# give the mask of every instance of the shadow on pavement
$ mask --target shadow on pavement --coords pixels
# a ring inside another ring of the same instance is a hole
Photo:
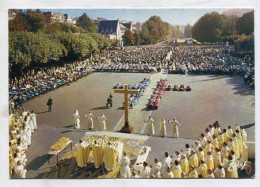
[[[30,170],[37,170],[48,161],[49,157],[48,158],[48,154],[44,154],[44,155],[39,156],[34,159],[28,164],[27,163],[27,168],[28,172]]]
[[[209,79],[207,79],[196,81],[191,81],[187,83],[190,83],[203,82],[209,81],[223,79],[228,77],[225,76],[209,76],[214,78]],[[192,76],[194,76],[193,74]]]
[[[92,108],[89,110],[103,110],[108,108],[106,106],[102,106],[100,107]]]
[[[62,133],[66,133],[73,132],[73,130],[66,130],[64,131],[60,132]]]
[[[235,92],[234,94],[238,94],[244,96],[255,95],[254,89],[250,88],[250,87],[247,83],[246,86],[243,82],[243,79],[241,79],[243,78],[239,79],[232,78],[227,80],[227,84],[233,85],[236,86],[232,89],[236,91]]]
[[[51,112],[49,111],[45,111],[36,113],[37,114],[41,114]]]
[[[250,123],[252,124],[248,124],[243,126],[245,130],[246,129],[249,128],[256,125],[254,124],[256,123]]]

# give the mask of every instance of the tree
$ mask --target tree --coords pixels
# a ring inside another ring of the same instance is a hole
[[[129,28],[128,31],[127,29],[122,37],[125,45],[130,45],[130,46],[134,45],[135,41],[135,38],[133,33]]]
[[[173,36],[174,34],[174,27],[168,23],[167,22],[163,22],[160,17],[156,16],[152,16],[143,24],[142,28],[141,37],[144,43],[145,44],[149,44],[156,43],[163,40]]]
[[[48,29],[46,29],[46,33],[55,33],[59,32],[72,33],[84,33],[85,31],[84,29],[75,25],[71,23],[54,23],[50,25]]]
[[[189,24],[187,24],[184,29],[184,36],[187,38],[191,38],[192,36],[192,26]]]
[[[86,14],[87,13],[83,13],[83,15],[79,17],[76,23],[77,26],[82,27],[85,31],[90,32],[97,32],[97,28],[98,28],[96,24],[93,22],[92,21]]]
[[[141,39],[141,35],[139,33],[135,32],[134,35],[134,39],[135,43],[133,44],[138,45],[140,45],[141,41],[142,43]]]
[[[18,13],[16,17],[12,20],[9,21],[9,31],[27,31],[32,32],[45,31],[46,27],[50,24],[50,17],[48,16],[46,16],[41,13],[31,12],[30,11],[27,13]]]
[[[211,12],[213,13],[208,13],[201,17],[194,25],[192,29],[192,34],[193,38],[194,38],[201,42],[217,42],[222,41],[222,20],[223,18],[219,13],[215,12]]]
[[[238,34],[243,34],[248,35],[253,33],[254,31],[254,11],[253,11],[246,13],[241,17],[237,20],[237,24],[236,27]]]
[[[67,52],[65,48],[58,40],[51,38],[47,35],[42,33],[22,32],[9,32],[9,56],[10,68],[11,72],[16,72],[21,73],[27,68],[34,66],[38,66],[53,61],[57,61],[64,56],[66,56]]]

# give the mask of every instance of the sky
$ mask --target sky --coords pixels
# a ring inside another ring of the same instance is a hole
[[[220,14],[227,9],[40,9],[43,11],[49,11],[57,13],[69,14],[72,18],[81,16],[84,12],[85,13],[91,18],[98,17],[104,18],[110,20],[115,20],[117,19],[131,21],[139,21],[144,22],[150,18],[152,16],[157,15],[155,16],[160,16],[162,20],[167,22],[173,25],[184,25],[188,24],[188,23],[192,25],[202,16],[207,13],[209,13],[215,11],[219,12]]]

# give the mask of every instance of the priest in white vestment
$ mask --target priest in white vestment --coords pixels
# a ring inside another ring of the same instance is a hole
[[[152,116],[149,116],[148,120],[147,124],[148,122],[147,126],[148,124],[148,135],[151,135],[149,136],[154,135],[154,120],[150,117]]]
[[[165,157],[162,162],[162,172],[161,172],[164,178],[167,178],[166,168],[169,167],[171,167],[171,164],[172,160],[168,153],[169,152],[165,152]]]
[[[87,129],[92,130],[94,127],[93,122],[93,118],[94,116],[90,110],[88,114],[85,114],[85,116],[87,120]]]
[[[225,171],[223,167],[222,167],[220,163],[218,166],[214,171],[215,178],[225,178]]]
[[[73,114],[74,128],[79,129],[80,127],[80,118],[78,110],[76,109]]]
[[[106,122],[107,118],[106,117],[102,112],[101,115],[98,117],[99,121],[100,130],[106,131]]]
[[[31,117],[34,130],[35,129],[37,129],[37,125],[36,114],[35,115],[34,111],[31,111],[30,117]]]
[[[151,176],[151,168],[149,167],[147,162],[144,162],[143,165],[143,170],[141,172],[141,177],[144,178],[150,178]]]
[[[26,170],[24,165],[22,165],[21,161],[18,161],[16,166],[14,168],[14,177],[17,178],[26,178],[26,174],[27,170]]]
[[[129,178],[131,177],[131,173],[129,165],[130,165],[130,160],[127,156],[125,151],[123,154],[124,157],[122,158],[121,159],[119,164],[120,168],[120,172],[121,178]]]
[[[161,162],[159,162],[155,157],[155,162],[153,166],[152,167],[152,177],[155,178],[161,178],[161,169],[162,165]]]
[[[180,122],[175,119],[177,118],[172,118],[174,119],[170,121],[169,119],[169,123],[170,123],[173,135],[173,137],[177,137],[178,139],[179,135],[179,131],[178,126],[182,125],[181,124]]]
[[[162,120],[161,118],[159,122],[160,126],[160,134],[159,135],[163,137],[166,136],[166,122],[163,117]]]

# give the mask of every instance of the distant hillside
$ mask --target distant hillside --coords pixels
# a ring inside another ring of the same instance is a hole
[[[252,11],[254,9],[229,9],[223,12],[223,14],[227,16],[234,16],[241,17],[244,13]]]

